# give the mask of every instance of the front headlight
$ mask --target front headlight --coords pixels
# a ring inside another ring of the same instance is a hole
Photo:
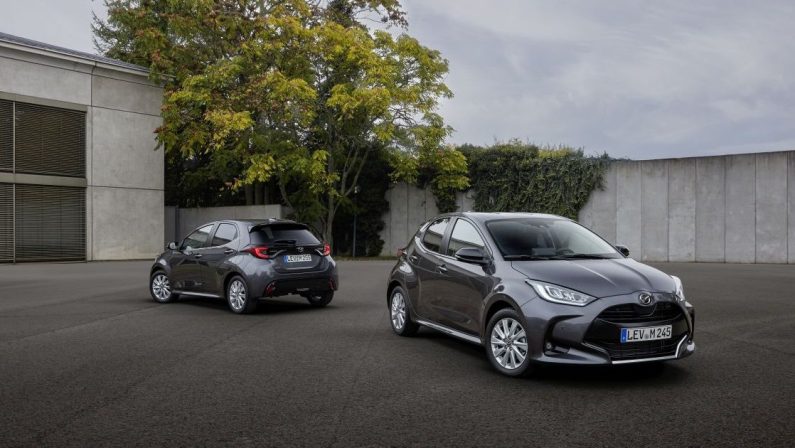
[[[578,306],[584,306],[597,299],[596,298],[570,289],[555,285],[531,280],[525,280],[529,285],[533,287],[537,294],[543,299],[554,303]]]
[[[683,290],[683,286],[681,281],[680,278],[679,278],[675,276],[671,276],[675,283],[675,294],[677,301],[682,302],[686,301],[685,300],[685,296]]]

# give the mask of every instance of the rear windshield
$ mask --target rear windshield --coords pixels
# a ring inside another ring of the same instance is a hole
[[[259,227],[255,227],[250,231],[251,243],[257,245],[265,244],[282,243],[302,245],[316,245],[321,243],[317,237],[305,226],[298,224],[275,224]]]

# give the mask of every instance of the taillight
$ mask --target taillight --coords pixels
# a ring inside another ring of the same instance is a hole
[[[331,253],[331,248],[329,243],[325,242],[324,243],[322,255],[325,256],[329,256]]]
[[[250,247],[250,248],[244,250],[257,258],[264,259],[269,259],[270,257],[268,253],[268,246],[258,246],[254,247]]]

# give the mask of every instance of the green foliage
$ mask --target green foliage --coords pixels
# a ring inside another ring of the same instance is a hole
[[[431,185],[441,190],[465,187],[466,181],[463,158],[454,150],[441,148],[451,130],[436,112],[438,100],[452,95],[443,80],[449,66],[439,52],[425,47],[406,33],[397,35],[368,28],[362,20],[376,18],[388,26],[406,26],[405,17],[398,0],[331,0],[323,2],[304,0],[106,0],[108,20],[94,19],[95,44],[105,55],[150,67],[153,78],[164,82],[163,124],[156,133],[168,152],[177,152],[184,161],[184,176],[211,171],[228,190],[256,182],[276,183],[284,203],[294,209],[297,218],[321,222],[325,236],[330,240],[337,211],[346,204],[376,151],[387,151],[393,178],[416,179],[421,168],[435,176]],[[177,182],[184,187],[195,183],[185,178]]]
[[[579,211],[585,204],[594,188],[603,188],[603,177],[610,159],[606,154],[598,157],[586,157],[581,150],[564,147],[545,148],[510,140],[487,148],[465,145],[459,148],[469,160],[469,175],[475,192],[475,209],[479,211],[516,211],[550,213],[576,219]]]

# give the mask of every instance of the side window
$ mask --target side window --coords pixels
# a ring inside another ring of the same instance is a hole
[[[447,254],[453,257],[458,250],[469,247],[483,249],[485,245],[481,237],[473,225],[469,222],[462,219],[458,219],[455,224],[448,245]]]
[[[425,231],[422,241],[424,246],[428,249],[441,254],[441,247],[442,241],[447,225],[449,222],[449,218],[442,218],[432,223]]]
[[[210,232],[212,229],[213,225],[211,224],[198,229],[189,235],[184,239],[180,248],[183,249],[195,249],[203,247],[207,241],[209,237]]]
[[[237,230],[235,226],[231,224],[225,223],[221,223],[216,231],[212,241],[212,246],[222,246],[228,244],[233,241],[237,238]]]

